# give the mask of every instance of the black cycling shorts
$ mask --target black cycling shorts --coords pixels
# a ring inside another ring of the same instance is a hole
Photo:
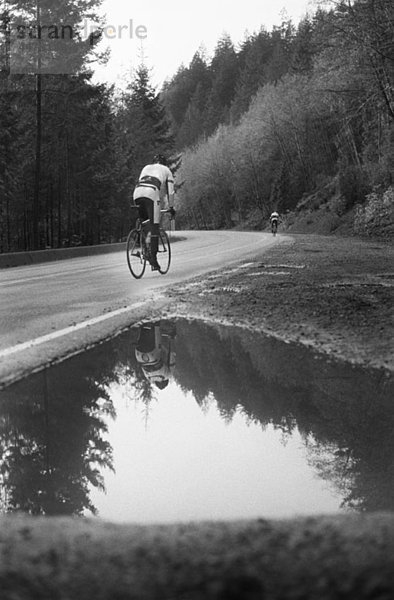
[[[153,223],[153,201],[148,198],[139,198],[135,200],[135,204],[138,206],[139,216],[142,221],[149,220],[152,225]]]

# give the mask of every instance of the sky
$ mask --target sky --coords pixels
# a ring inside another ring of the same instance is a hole
[[[205,49],[208,57],[212,55],[218,40],[225,32],[230,35],[234,44],[239,44],[244,38],[246,32],[252,33],[262,26],[269,30],[282,22],[284,14],[295,23],[308,13],[314,12],[316,5],[314,0],[240,0],[234,3],[223,0],[198,0],[194,3],[183,0],[136,0],[129,2],[122,0],[104,0],[100,11],[105,17],[105,25],[104,38],[100,48],[109,48],[111,56],[106,67],[98,65],[95,69],[95,80],[112,83],[122,88],[130,77],[130,73],[143,61],[151,70],[151,80],[156,87],[160,87],[166,79],[170,79],[176,72],[181,64],[188,65],[194,54],[202,45]]]

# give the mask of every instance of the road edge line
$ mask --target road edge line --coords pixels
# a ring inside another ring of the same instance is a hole
[[[68,335],[80,330],[97,324],[139,308],[145,305],[147,301],[141,301],[105,314],[98,317],[95,317],[49,334],[44,335],[29,341],[20,343],[4,350],[0,351],[0,359],[5,358],[23,351],[28,350],[40,345]]]

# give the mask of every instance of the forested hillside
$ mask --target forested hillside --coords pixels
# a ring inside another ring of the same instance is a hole
[[[262,226],[273,207],[294,220],[295,209],[303,207],[311,212],[322,205],[338,218],[357,204],[354,221],[357,233],[380,231],[392,220],[394,160],[394,6],[391,0],[332,0],[329,7],[295,25],[288,21],[270,31],[258,28],[237,47],[226,34],[219,41],[211,59],[200,48],[188,66],[181,66],[175,75],[169,77],[160,93],[152,87],[149,70],[143,64],[131,75],[125,92],[120,93],[107,85],[92,82],[92,61],[98,58],[97,42],[100,38],[100,21],[96,15],[101,0],[10,0],[2,5],[0,16],[0,252],[116,241],[124,238],[130,225],[130,198],[140,169],[158,151],[177,159],[180,154],[183,162],[177,173],[177,202],[179,227],[203,227]],[[87,18],[97,22],[97,30],[84,40],[80,24]]]
[[[227,227],[244,222],[262,224],[274,207],[283,214],[301,206],[312,211],[328,201],[326,210],[339,217],[358,204],[354,227],[362,234],[393,220],[394,130],[394,5],[391,0],[362,0],[347,2],[332,0],[330,10],[318,10],[313,17],[304,18],[296,27],[289,21],[269,32],[263,29],[247,38],[237,50],[226,35],[219,41],[213,59],[208,62],[202,52],[197,52],[189,66],[180,68],[178,72],[164,87],[163,99],[171,118],[178,148],[183,150],[183,163],[178,179],[184,183],[179,194],[181,213],[185,225],[199,227]]]

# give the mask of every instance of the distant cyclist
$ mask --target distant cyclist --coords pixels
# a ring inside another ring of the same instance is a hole
[[[139,210],[139,217],[144,221],[149,219],[150,223],[151,243],[151,256],[150,261],[152,266],[152,270],[158,270],[160,266],[157,261],[161,201],[167,199],[171,216],[175,217],[174,202],[174,179],[170,170],[166,164],[166,158],[162,155],[158,154],[153,158],[153,163],[145,166],[141,172],[138,183],[134,191],[133,199]]]
[[[273,211],[275,212],[272,212],[270,217],[271,231],[275,234],[277,230],[279,222],[280,217],[278,212],[277,211]]]

